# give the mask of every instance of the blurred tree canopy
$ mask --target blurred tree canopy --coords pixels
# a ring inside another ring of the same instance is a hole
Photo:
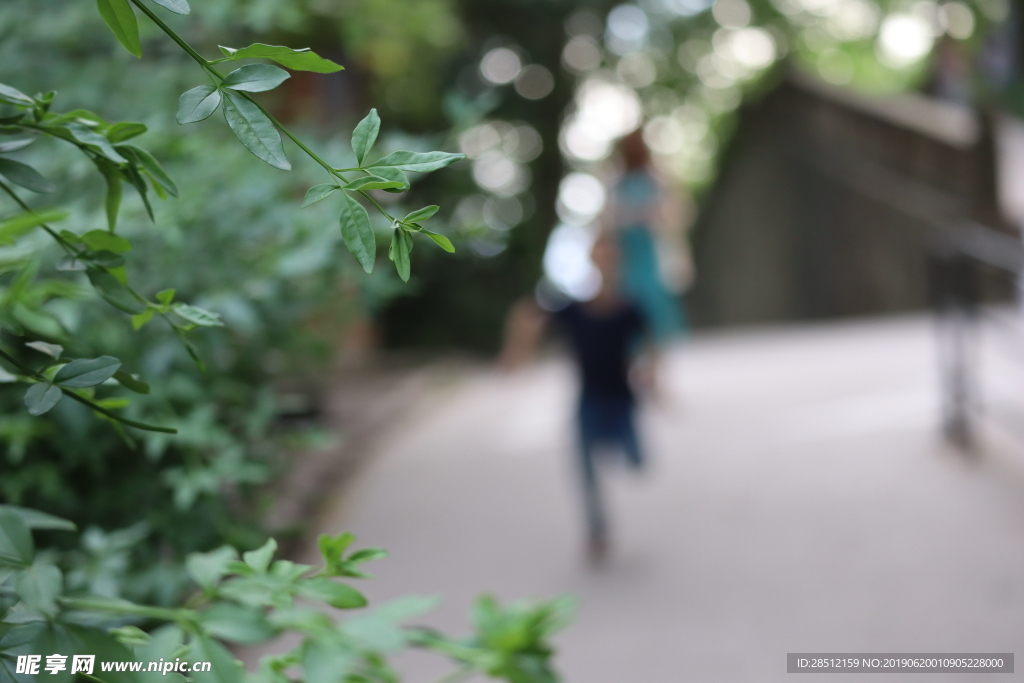
[[[463,236],[468,246],[459,260],[424,258],[414,292],[387,305],[382,320],[387,342],[395,346],[460,346],[486,350],[495,346],[509,301],[531,289],[542,275],[541,259],[550,230],[567,220],[585,223],[593,218],[559,211],[560,184],[569,172],[607,176],[612,142],[640,124],[660,166],[700,200],[732,135],[739,106],[768,89],[792,68],[834,85],[880,94],[919,89],[967,104],[991,103],[1012,94],[1021,69],[1005,62],[1019,61],[1008,0],[664,0],[462,1],[457,9],[468,40],[452,62],[444,108],[465,152],[472,158],[471,182],[448,181],[447,191],[459,196],[451,216],[452,232]],[[540,142],[533,148],[522,140],[533,136]]]
[[[631,4],[604,0],[380,0],[269,2],[262,0],[217,0],[206,5],[202,16],[181,20],[199,37],[235,32],[239,45],[256,36],[267,42],[302,42],[345,65],[348,71],[326,78],[296,77],[283,88],[276,109],[285,120],[301,121],[326,137],[373,104],[379,108],[393,137],[423,136],[435,143],[480,130],[480,124],[521,125],[461,172],[423,181],[417,190],[453,198],[439,217],[466,246],[455,259],[424,253],[410,289],[375,310],[387,346],[453,346],[488,349],[495,344],[507,304],[537,283],[548,234],[561,221],[556,211],[559,184],[568,171],[600,172],[604,159],[576,158],[565,148],[573,111],[580,110],[586,83],[612,82],[621,91],[602,107],[636,107],[664,167],[697,193],[713,178],[716,160],[728,141],[736,108],[782,75],[784,64],[795,64],[834,84],[883,93],[928,86],[935,78],[933,54],[943,53],[973,72],[1002,58],[991,48],[993,28],[1002,24],[1011,9],[1008,0],[640,0]],[[181,78],[182,57],[170,51],[160,63],[131,65],[131,57],[116,55],[113,64],[98,59],[112,48],[85,38],[97,19],[79,7],[57,20],[39,21],[24,2],[8,3],[0,20],[7,28],[6,53],[31,55],[28,74],[73,67],[64,57],[74,53],[77,72],[116,71],[102,76],[114,82],[126,76],[136,90]],[[483,60],[504,47],[518,60],[508,80],[489,80],[481,71]],[[85,88],[73,94],[85,106],[93,106],[101,91],[114,98],[119,88]],[[989,88],[981,80],[968,76],[971,95]],[[590,117],[613,138],[618,124]],[[539,144],[515,144],[517,134],[539,138]],[[510,185],[499,187],[502,175],[513,177]]]

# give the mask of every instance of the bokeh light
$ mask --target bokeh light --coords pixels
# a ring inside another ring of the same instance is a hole
[[[922,59],[930,52],[934,41],[934,35],[927,21],[917,14],[896,13],[886,17],[882,24],[878,41],[879,57],[886,63],[896,67],[906,66]]]
[[[511,49],[506,47],[498,47],[487,52],[482,59],[480,65],[480,73],[489,82],[500,85],[509,83],[515,80],[522,68],[522,61],[519,55]]]

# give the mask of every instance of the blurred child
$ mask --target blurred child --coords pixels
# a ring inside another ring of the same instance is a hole
[[[616,447],[634,469],[640,469],[644,461],[636,431],[634,418],[636,398],[630,376],[645,340],[647,325],[642,312],[619,294],[619,249],[612,239],[605,236],[597,238],[590,257],[601,275],[601,289],[590,301],[569,303],[549,314],[532,301],[521,301],[514,306],[508,317],[502,363],[507,368],[519,366],[531,356],[549,319],[554,319],[569,341],[579,372],[581,387],[577,416],[580,453],[579,463],[586,515],[588,552],[593,560],[600,560],[606,555],[608,547],[607,522],[600,489],[595,452],[598,446]]]

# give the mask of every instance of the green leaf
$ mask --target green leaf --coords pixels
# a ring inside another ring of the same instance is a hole
[[[395,228],[389,251],[389,257],[395,264],[396,270],[403,281],[408,282],[411,272],[411,262],[410,257],[413,245],[411,236],[404,230],[400,228]]]
[[[237,551],[229,546],[223,546],[215,550],[205,553],[193,553],[187,556],[185,564],[186,569],[191,578],[202,588],[209,589],[216,585],[226,572],[229,564],[237,559]]]
[[[63,576],[60,570],[54,565],[48,562],[36,562],[29,567],[19,572],[15,581],[15,589],[26,605],[34,610],[49,616],[53,616],[57,612],[56,598],[63,592]]]
[[[147,619],[174,620],[191,616],[188,610],[146,606],[133,603],[122,599],[90,595],[84,597],[66,598],[71,608],[77,610],[94,611],[117,614],[123,616],[141,617]]]
[[[357,663],[356,658],[352,652],[340,648],[333,642],[311,638],[304,642],[301,649],[302,657],[302,666],[305,673],[305,680],[311,683],[341,683],[345,681],[369,680],[364,677],[349,676]]]
[[[357,158],[357,165],[361,166],[364,162],[369,152],[373,146],[378,136],[381,122],[376,109],[371,109],[369,113],[355,128],[352,133],[351,144]]]
[[[136,189],[143,202],[145,208],[150,219],[155,221],[153,210],[148,198],[148,188],[136,164],[131,164],[122,170],[124,174],[130,182]]]
[[[407,175],[401,169],[390,167],[374,167],[373,174],[378,177],[394,182],[400,183],[399,188],[385,188],[385,191],[392,193],[400,193],[409,189],[410,183]]]
[[[128,161],[115,150],[108,139],[81,122],[73,121],[49,130],[58,130],[63,127],[70,133],[73,139],[93,150],[105,158],[117,164],[124,164]]]
[[[431,205],[410,213],[403,218],[401,222],[408,223],[416,223],[427,220],[437,213],[439,206],[435,205]]]
[[[156,661],[160,659],[172,660],[181,655],[181,649],[184,642],[184,633],[181,628],[175,625],[166,625],[149,632],[149,641],[145,644],[135,648],[136,661]],[[155,672],[146,675],[142,680],[151,683],[165,679],[162,673],[158,676]],[[178,674],[178,679],[173,676],[168,680],[174,683],[184,683],[184,679]]]
[[[368,613],[347,620],[340,626],[344,635],[353,640],[357,648],[379,652],[393,652],[407,647],[414,632],[401,628],[400,622],[417,616],[436,607],[437,599],[423,596],[409,596],[385,604]]]
[[[320,57],[308,48],[294,49],[287,47],[255,43],[247,47],[236,49],[220,46],[222,52],[229,60],[237,60],[247,58],[263,58],[272,60],[290,69],[326,74],[344,70],[341,66],[329,60]]]
[[[449,239],[445,236],[425,229],[419,231],[426,235],[439,246],[448,253],[455,253],[455,248]]]
[[[200,616],[200,624],[206,632],[215,637],[233,642],[250,644],[264,641],[269,639],[275,635],[275,630],[267,623],[265,615],[259,609],[227,603],[219,603],[214,605]]]
[[[56,186],[31,167],[23,163],[8,158],[0,157],[0,174],[7,178],[11,182],[35,193],[50,193],[56,191]]]
[[[76,359],[61,368],[54,377],[54,383],[73,388],[83,388],[95,386],[101,384],[112,377],[120,369],[121,361],[110,356],[102,356],[94,359]]]
[[[121,122],[113,125],[110,129],[106,131],[106,138],[113,144],[123,142],[143,134],[147,132],[148,128],[143,124],[130,122]]]
[[[175,313],[189,322],[201,327],[218,327],[223,326],[223,322],[218,314],[206,310],[198,307],[181,303],[173,305],[172,309]]]
[[[144,312],[146,306],[137,300],[122,282],[109,272],[95,267],[89,267],[86,272],[91,283],[101,297],[113,306],[124,312],[134,315]]]
[[[97,159],[96,162],[99,169],[106,180],[107,188],[104,205],[107,219],[108,228],[111,233],[115,230],[123,195],[122,180],[121,173],[115,165],[104,159]]]
[[[136,18],[128,0],[97,0],[97,6],[102,17],[119,42],[135,57],[142,57],[142,51]]]
[[[48,343],[39,341],[35,341],[24,344],[26,347],[48,355],[55,359],[59,359],[64,349],[61,345]]]
[[[437,151],[433,152],[421,153],[405,151],[397,151],[374,163],[369,167],[370,169],[381,166],[398,168],[404,171],[427,173],[443,168],[455,162],[465,158],[465,154],[454,154]]]
[[[19,516],[10,510],[0,508],[0,566],[29,566],[32,562],[34,555],[34,546],[29,528]]]
[[[176,294],[176,289],[170,288],[161,291],[157,293],[156,297],[159,302],[164,305],[168,305],[172,303]]]
[[[376,256],[376,239],[365,208],[346,192],[344,196],[342,210],[340,216],[340,224],[343,240],[346,246],[367,273],[372,273]]]
[[[19,214],[7,219],[0,221],[0,244],[13,245],[17,238],[36,227],[47,223],[61,221],[69,215],[65,210],[50,209],[38,212],[30,212]]]
[[[133,316],[132,319],[132,324],[133,330],[137,331],[150,322],[156,313],[156,309],[150,307],[141,313]]]
[[[150,386],[146,383],[140,380],[123,370],[119,370],[113,374],[114,379],[120,383],[125,388],[139,394],[149,394],[151,390]]]
[[[15,648],[29,649],[39,640],[41,635],[48,627],[45,621],[26,621],[26,623],[14,623],[14,618],[0,626],[0,652],[4,652],[0,659],[0,671],[10,665],[10,661],[5,662],[4,658],[11,655]],[[30,678],[13,676],[12,666],[5,671],[10,677],[3,680],[7,683],[14,680],[20,683],[28,683]],[[10,569],[0,569],[0,573],[7,577],[12,576],[14,572]]]
[[[210,85],[202,85],[187,91],[179,97],[176,120],[180,124],[194,123],[207,119],[217,110],[221,102],[221,95],[218,89]]]
[[[62,681],[59,675],[53,677],[53,683],[69,683],[90,680],[96,683],[101,680],[105,683],[141,683],[145,681],[152,683],[185,683],[178,673],[165,676],[154,673],[145,673],[145,664],[141,673],[111,671],[101,673],[99,662],[117,662],[133,660],[137,662],[156,661],[159,657],[151,659],[134,656],[131,649],[120,643],[107,633],[90,623],[90,627],[70,626],[64,645],[58,640],[50,647],[39,645],[41,652],[65,653],[69,652],[94,654],[96,656],[95,677],[87,676],[70,676]],[[67,664],[70,671],[72,661],[69,657]],[[66,670],[63,674],[70,674]]]
[[[151,638],[148,633],[136,626],[132,625],[127,625],[112,629],[108,632],[115,640],[126,647],[145,646],[150,642]]]
[[[313,186],[306,193],[303,202],[300,208],[305,208],[315,203],[320,201],[339,189],[339,185],[332,183],[326,183]]]
[[[344,189],[352,191],[359,190],[388,189],[402,188],[402,183],[397,180],[390,180],[374,175],[368,175],[353,180],[344,186]]]
[[[224,112],[226,121],[239,140],[253,154],[273,167],[289,171],[292,167],[285,154],[279,132],[272,122],[257,105],[242,96],[229,91],[224,91]]]
[[[269,538],[265,544],[258,549],[251,551],[245,552],[242,557],[244,562],[255,571],[260,574],[265,573],[277,549],[277,544],[275,539]]]
[[[345,560],[351,564],[359,564],[378,559],[382,559],[388,557],[388,551],[378,548],[366,548],[355,552]]]
[[[89,251],[82,255],[82,260],[95,265],[110,269],[119,268],[123,267],[126,262],[125,257],[106,250],[99,251]]]
[[[290,77],[289,73],[276,66],[264,64],[251,64],[240,67],[226,76],[221,85],[234,90],[249,92],[264,92],[274,89]]]
[[[318,546],[325,564],[329,566],[340,562],[346,549],[357,539],[351,532],[345,532],[337,536],[331,536],[327,534],[320,534],[318,537]]]
[[[64,113],[60,115],[53,115],[44,120],[51,126],[57,126],[58,129],[70,122],[83,124],[90,128],[106,129],[111,125],[94,112],[84,109],[76,109]],[[70,134],[66,129],[62,130],[57,130],[53,133],[60,137],[67,139],[66,134]]]
[[[49,383],[40,383],[32,385],[27,391],[24,398],[24,402],[30,415],[38,416],[47,412],[55,406],[63,396],[61,389]]]
[[[32,644],[31,651],[54,653],[79,652],[80,642],[72,633],[72,628],[54,620],[49,620],[44,629],[40,631],[39,636],[36,641]],[[74,677],[70,675],[70,657],[67,661],[67,667],[64,671],[44,676],[53,683],[71,683]],[[99,650],[89,649],[84,651],[97,653],[97,658],[101,662],[104,658]],[[29,680],[41,680],[45,677],[41,675],[25,677]],[[103,683],[126,683],[123,679],[119,681],[109,680]],[[47,657],[42,657],[44,663]]]
[[[178,189],[173,181],[153,155],[141,148],[135,146],[127,145],[126,147],[134,153],[143,169],[147,171],[154,181],[166,190],[172,197],[178,197]]]
[[[112,410],[124,408],[131,404],[131,399],[124,397],[108,397],[110,398],[96,399],[94,402],[101,407]]]
[[[0,154],[4,154],[20,150],[28,146],[34,142],[34,138],[30,138],[26,139],[16,140],[0,143]]]
[[[227,569],[227,573],[243,576],[254,576],[255,574],[252,568],[241,561],[236,560],[229,563]]]
[[[154,3],[176,14],[183,15],[190,15],[191,9],[187,0],[153,0]]]
[[[305,597],[320,600],[340,609],[353,609],[366,606],[367,600],[359,591],[347,585],[325,577],[316,577],[299,581],[298,586],[299,593]]]
[[[73,522],[50,514],[33,509],[12,505],[0,505],[0,510],[6,510],[18,516],[28,529],[75,531],[77,527]]]
[[[17,106],[34,106],[34,100],[20,91],[10,86],[0,83],[0,102]]]
[[[210,662],[211,666],[211,671],[194,671],[189,674],[190,678],[197,683],[242,683],[245,676],[245,671],[232,654],[216,641],[204,636],[194,637],[188,650],[188,659],[194,661]]]
[[[81,236],[81,240],[92,250],[102,251],[103,250],[113,252],[119,254],[126,253],[132,249],[131,243],[127,239],[103,230],[94,230],[88,232]]]

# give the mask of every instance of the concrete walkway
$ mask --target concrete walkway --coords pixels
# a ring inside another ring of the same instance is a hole
[[[784,681],[787,652],[1016,652],[1024,658],[1024,452],[992,428],[985,436],[984,454],[973,464],[943,445],[937,433],[938,398],[932,330],[925,318],[814,326],[697,337],[669,354],[664,374],[665,398],[641,416],[652,467],[639,477],[624,471],[608,471],[613,520],[613,557],[602,569],[589,568],[583,558],[570,418],[574,389],[571,369],[564,360],[546,361],[513,376],[484,372],[433,392],[429,401],[378,441],[375,453],[317,524],[322,531],[354,530],[362,544],[387,547],[393,556],[375,565],[375,579],[361,585],[374,602],[410,593],[443,595],[444,605],[425,620],[457,634],[465,631],[470,600],[485,590],[505,599],[573,593],[581,601],[577,621],[559,640],[559,667],[567,683],[679,683]],[[993,363],[985,369],[998,386],[1018,388],[1017,418],[1024,422],[1024,369]],[[415,654],[402,661],[412,683],[433,681],[449,670],[431,657]],[[944,675],[913,679],[943,681],[1009,680],[1021,675]],[[851,680],[847,675],[805,675],[798,680]],[[879,674],[871,682],[907,678]]]

